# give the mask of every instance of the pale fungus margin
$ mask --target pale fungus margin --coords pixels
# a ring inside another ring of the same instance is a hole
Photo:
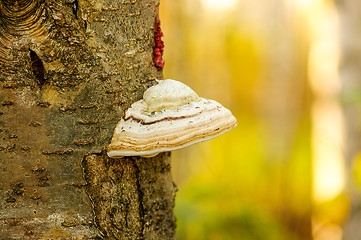
[[[214,100],[210,100],[199,97],[191,88],[184,84],[174,80],[169,79],[165,80],[157,80],[158,84],[149,88],[144,92],[143,99],[132,104],[130,108],[125,112],[124,116],[116,126],[111,142],[108,148],[108,156],[112,158],[117,158],[125,156],[136,156],[151,157],[156,155],[161,152],[171,151],[183,148],[192,144],[208,140],[216,137],[232,129],[237,125],[237,121],[230,111]]]

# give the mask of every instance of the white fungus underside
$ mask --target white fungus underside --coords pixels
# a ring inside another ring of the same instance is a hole
[[[162,152],[165,152],[172,151],[184,148],[189,146],[193,144],[209,140],[223,134],[232,129],[228,129],[221,132],[216,135],[211,136],[203,138],[204,139],[195,140],[181,146],[167,147],[157,149],[142,151],[136,151],[116,150],[112,150],[107,153],[109,157],[113,158],[117,158],[127,156],[138,156],[149,157],[153,157]]]
[[[177,109],[151,113],[147,112],[146,104],[139,101],[133,104],[131,108],[127,110],[125,117],[126,120],[122,119],[117,125],[108,152],[108,157],[135,156],[148,156],[155,155],[160,152],[170,151],[182,148],[198,142],[205,141],[218,136],[236,126],[236,120],[229,110],[225,108],[217,102],[200,98],[199,102],[192,102]]]

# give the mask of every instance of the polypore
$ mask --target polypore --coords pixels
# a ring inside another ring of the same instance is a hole
[[[192,89],[180,82],[168,79],[166,80],[157,80],[158,84],[149,88],[144,92],[143,99],[132,104],[116,127],[110,144],[108,150],[108,156],[114,158],[125,156],[138,156],[149,157],[157,155],[158,153],[180,149],[195,143],[205,141],[221,135],[236,126],[237,122],[231,112],[216,101],[200,98]]]

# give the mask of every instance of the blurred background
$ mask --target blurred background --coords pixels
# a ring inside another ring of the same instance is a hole
[[[360,25],[361,4],[356,0],[256,0],[161,0],[160,10],[165,46],[164,58],[166,62],[164,70],[164,77],[178,80],[188,85],[203,97],[216,100],[231,110],[238,120],[238,127],[215,139],[174,152],[172,160],[174,179],[179,189],[176,199],[176,211],[179,240],[231,240],[235,239],[254,240],[322,240],[361,239],[361,216],[359,216],[361,172],[361,154],[357,154],[361,148],[356,140],[361,138],[361,128],[359,115],[361,98],[361,61],[358,52],[361,48],[361,35],[351,27]]]

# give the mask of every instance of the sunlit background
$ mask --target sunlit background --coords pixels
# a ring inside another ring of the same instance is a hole
[[[343,236],[343,225],[349,212],[349,199],[345,191],[345,165],[344,154],[345,136],[343,113],[338,98],[341,88],[338,70],[340,58],[339,30],[340,26],[338,12],[331,0],[262,0],[258,1],[242,0],[161,0],[160,13],[164,35],[165,49],[164,57],[165,61],[164,77],[178,80],[192,87],[200,96],[217,100],[232,111],[238,120],[238,126],[231,131],[213,140],[174,152],[173,157],[173,167],[174,179],[179,189],[176,200],[176,211],[179,240],[232,240],[236,239],[253,240],[341,240]]]

